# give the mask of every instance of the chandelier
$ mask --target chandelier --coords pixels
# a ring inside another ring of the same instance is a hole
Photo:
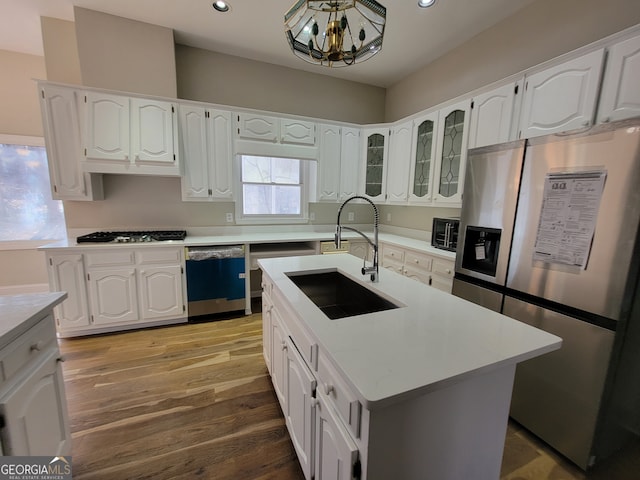
[[[381,49],[386,18],[386,8],[373,0],[298,0],[285,15],[285,34],[294,54],[309,62],[331,67],[345,66],[364,61],[376,54]]]

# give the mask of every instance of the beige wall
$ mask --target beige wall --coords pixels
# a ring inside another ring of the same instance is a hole
[[[80,67],[83,85],[153,95],[172,97],[177,97],[175,59],[173,31],[169,28],[148,24],[82,8],[74,7],[74,14]]]
[[[598,0],[538,0],[532,4],[422,69],[387,89],[385,121],[394,121],[519,72],[634,25],[640,22],[640,0],[609,0],[605,2]]]
[[[15,135],[42,136],[43,134],[36,84],[33,79],[46,79],[44,57],[0,50],[0,106],[0,133]],[[42,284],[47,282],[44,254],[35,250],[0,250],[0,288],[8,286],[31,284]]]
[[[47,74],[47,79],[50,81],[72,84],[81,84],[82,82],[74,22],[47,17],[41,17],[41,27],[43,39],[44,55]]]
[[[180,98],[292,114],[356,123],[377,123],[384,121],[385,89],[363,84],[310,73],[181,45],[176,45],[176,55],[178,94]]]

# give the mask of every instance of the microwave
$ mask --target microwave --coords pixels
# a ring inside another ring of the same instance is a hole
[[[459,228],[459,218],[434,218],[433,221],[431,239],[431,245],[437,248],[450,251],[455,251],[457,247],[458,234]]]

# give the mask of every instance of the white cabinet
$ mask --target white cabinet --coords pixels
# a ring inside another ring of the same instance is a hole
[[[462,196],[467,154],[468,134],[470,118],[470,110],[471,100],[467,99],[457,103],[446,106],[439,111],[436,152],[436,161],[434,175],[433,204],[439,206],[445,206],[460,207],[462,203]]]
[[[90,249],[87,253],[78,248],[72,253],[62,254],[47,252],[50,287],[51,291],[66,291],[69,297],[55,308],[59,336],[68,337],[156,325],[161,325],[187,321],[185,300],[186,292],[182,247],[141,247],[137,248],[115,247],[102,249]]]
[[[85,275],[83,258],[82,254],[47,254],[48,274],[51,291],[67,291],[67,299],[53,309],[56,321],[60,329],[79,328],[90,326],[87,293],[85,286]]]
[[[414,204],[431,204],[433,197],[433,184],[436,149],[436,144],[435,137],[437,133],[438,117],[438,112],[434,111],[414,120],[413,126],[410,173],[409,182],[409,203]]]
[[[331,407],[327,398],[322,392],[318,392],[316,402],[316,430],[315,463],[315,479],[320,480],[327,480],[360,478],[360,464],[358,458],[358,448],[344,427]]]
[[[52,316],[46,311],[46,316],[14,341],[0,350],[0,415],[3,419],[2,438],[2,455],[26,456],[71,455],[71,437],[69,427],[63,375],[60,363],[61,359],[55,336],[55,329]]]
[[[527,138],[590,126],[593,122],[605,50],[601,49],[525,77],[525,86],[518,138]]]
[[[388,152],[389,127],[371,127],[362,130],[363,143],[362,144],[362,173],[361,177],[363,182],[362,194],[371,200],[380,202],[385,201]]]
[[[447,259],[410,249],[400,247],[385,243],[381,243],[381,265],[384,267],[425,284],[444,291],[450,293],[452,288],[454,271],[454,259]]]
[[[229,200],[233,198],[233,181],[232,174],[233,156],[231,139],[232,121],[232,116],[230,112],[189,105],[179,105],[179,120],[181,147],[181,157],[184,168],[182,179],[182,199],[186,201]]]
[[[262,304],[262,325],[263,347],[263,356],[268,370],[271,375],[272,371],[272,342],[271,338],[272,332],[272,312],[273,306],[268,294],[264,289],[264,285],[263,283]]]
[[[313,455],[315,422],[315,400],[316,380],[311,372],[304,362],[290,338],[286,338],[286,399],[287,410],[285,418],[292,442],[296,451],[306,479],[311,480],[314,475]]]
[[[388,169],[386,183],[386,203],[406,203],[408,196],[409,178],[410,174],[413,126],[411,120],[394,126],[391,131],[389,150]]]
[[[320,201],[336,201],[339,199],[341,178],[340,179],[342,135],[341,127],[337,125],[320,124],[319,147],[319,155],[317,172],[317,199]]]
[[[86,130],[84,134],[85,150],[83,170],[93,172],[176,176],[180,175],[179,161],[174,148],[177,144],[177,122],[174,103],[95,92],[87,92],[85,96],[86,122]]]
[[[602,89],[598,114],[598,122],[602,123],[640,116],[640,35],[616,44],[609,49],[606,69]]]
[[[361,132],[360,128],[346,127],[342,127],[340,160],[340,169],[339,200],[343,201],[359,193],[359,178],[361,155],[360,156],[361,140],[360,138]]]
[[[84,173],[81,167],[82,156],[79,111],[79,93],[74,89],[60,86],[39,84],[41,110],[51,184],[52,198],[62,200],[99,200],[103,199],[102,175]]]
[[[514,114],[516,109],[516,99],[521,88],[520,82],[513,82],[494,89],[474,96],[472,102],[468,148],[473,148],[502,143],[515,139],[515,130],[512,137],[512,126],[515,118]]]
[[[272,380],[276,394],[281,406],[284,415],[287,415],[287,392],[286,388],[287,360],[287,349],[286,336],[279,312],[274,308],[271,315],[271,342],[272,346],[271,355],[271,372]]]

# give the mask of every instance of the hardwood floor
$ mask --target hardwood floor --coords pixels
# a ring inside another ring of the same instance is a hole
[[[259,479],[300,480],[304,478],[291,443],[262,355],[262,334],[260,313],[251,316],[205,323],[181,325],[100,336],[60,340],[60,348],[67,361],[63,365],[73,443],[73,479],[121,480],[126,479]],[[561,479],[572,480],[591,478],[544,446],[517,425],[509,425],[501,478],[507,480],[532,479]],[[629,480],[638,478],[639,464],[633,463],[617,476],[600,476],[592,478]]]

